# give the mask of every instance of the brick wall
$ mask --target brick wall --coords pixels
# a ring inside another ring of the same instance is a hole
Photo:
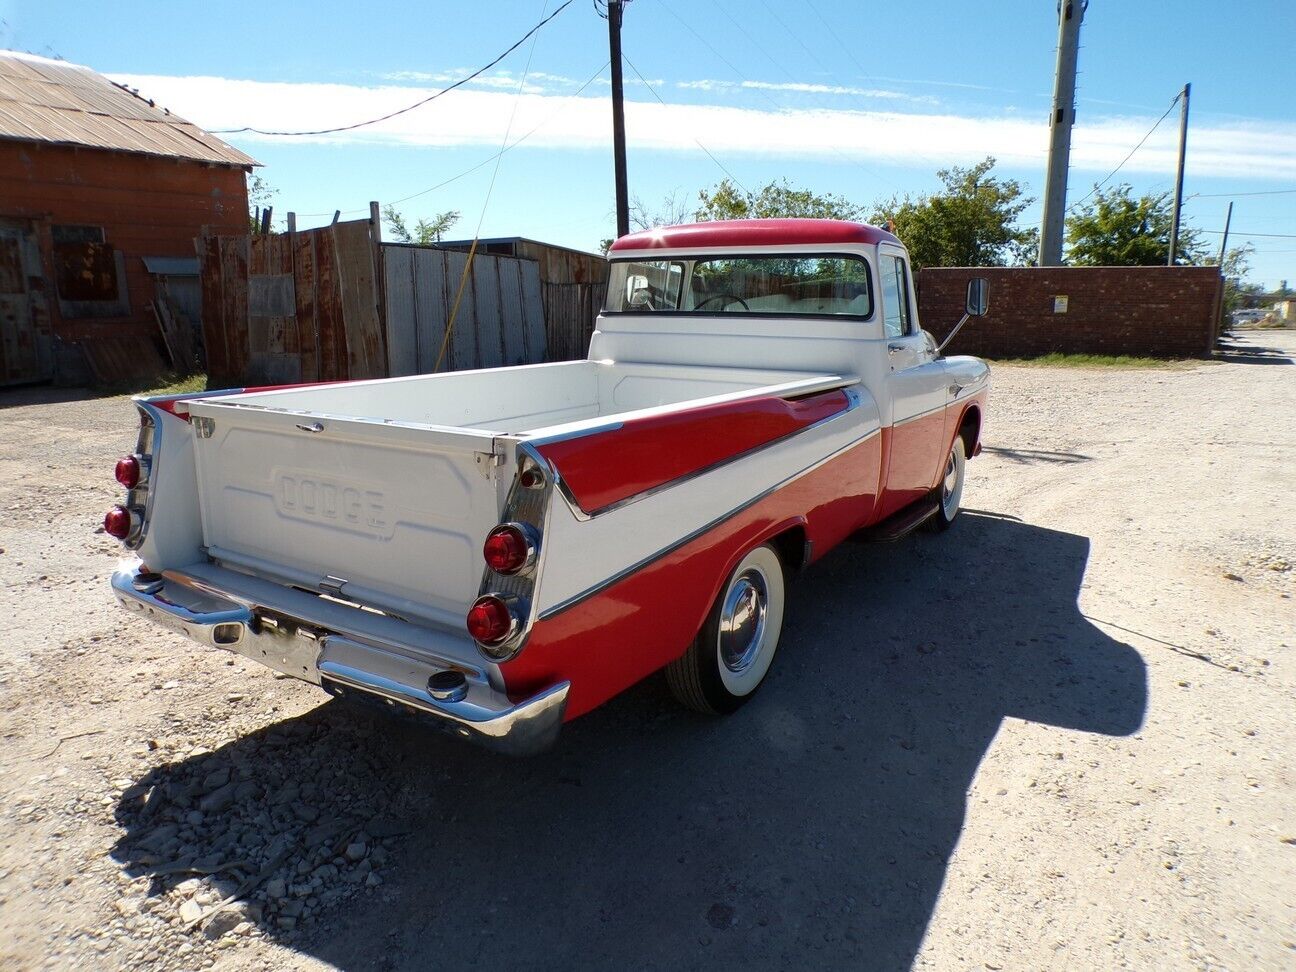
[[[1070,267],[1064,268],[929,268],[916,274],[921,322],[940,342],[963,314],[968,279],[982,275],[990,284],[989,315],[969,321],[947,349],[948,353],[972,354],[992,358],[1034,357],[1052,352],[1112,354],[1160,357],[1201,357],[1209,355],[1215,341],[1222,282],[1217,267]],[[1065,313],[1054,313],[1055,297],[1067,297]]]

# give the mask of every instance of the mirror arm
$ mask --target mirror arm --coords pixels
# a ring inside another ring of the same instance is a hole
[[[966,323],[970,319],[971,315],[966,312],[944,340],[937,348],[937,354],[940,354],[944,349],[952,340]]]

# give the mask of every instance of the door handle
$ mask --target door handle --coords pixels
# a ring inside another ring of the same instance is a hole
[[[903,344],[893,344],[887,344],[889,354],[895,354],[907,350],[907,346]]]

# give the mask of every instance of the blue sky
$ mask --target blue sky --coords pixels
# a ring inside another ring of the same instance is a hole
[[[1024,180],[1034,196],[1042,189],[1056,32],[1055,0],[1014,0],[978,6],[941,0],[900,5],[830,0],[632,0],[625,15],[630,190],[653,211],[671,194],[685,202],[729,173],[747,188],[778,178],[866,203],[898,193],[932,190],[937,169],[996,155],[1002,175]],[[1,2],[4,46],[92,65],[207,128],[317,129],[361,120],[402,107],[491,60],[562,0],[508,0],[487,4],[316,1],[309,6],[266,0],[253,4],[24,2]],[[333,210],[366,211],[368,200],[395,201],[411,220],[453,208],[464,214],[454,235],[524,235],[590,249],[613,231],[606,25],[587,0],[578,0],[483,79],[387,123],[341,135],[290,139],[241,134],[225,137],[266,164],[261,173],[276,190],[276,213],[295,210],[303,227],[328,220]],[[1296,7],[1287,2],[1177,3],[1093,1],[1084,18],[1070,202],[1080,198],[1136,145],[1187,80],[1193,84],[1185,211],[1188,226],[1220,231],[1229,197],[1235,200],[1232,241],[1253,243],[1252,277],[1271,286],[1296,278],[1296,191],[1296,163]],[[1177,110],[1118,173],[1140,192],[1172,188]],[[516,145],[494,162],[507,133]]]

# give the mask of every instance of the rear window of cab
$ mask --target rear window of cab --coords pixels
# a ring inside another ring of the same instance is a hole
[[[605,313],[742,314],[785,317],[842,317],[860,319],[872,317],[874,305],[873,286],[868,263],[860,256],[835,254],[776,254],[768,255],[716,256],[653,260],[614,260],[611,265]]]

